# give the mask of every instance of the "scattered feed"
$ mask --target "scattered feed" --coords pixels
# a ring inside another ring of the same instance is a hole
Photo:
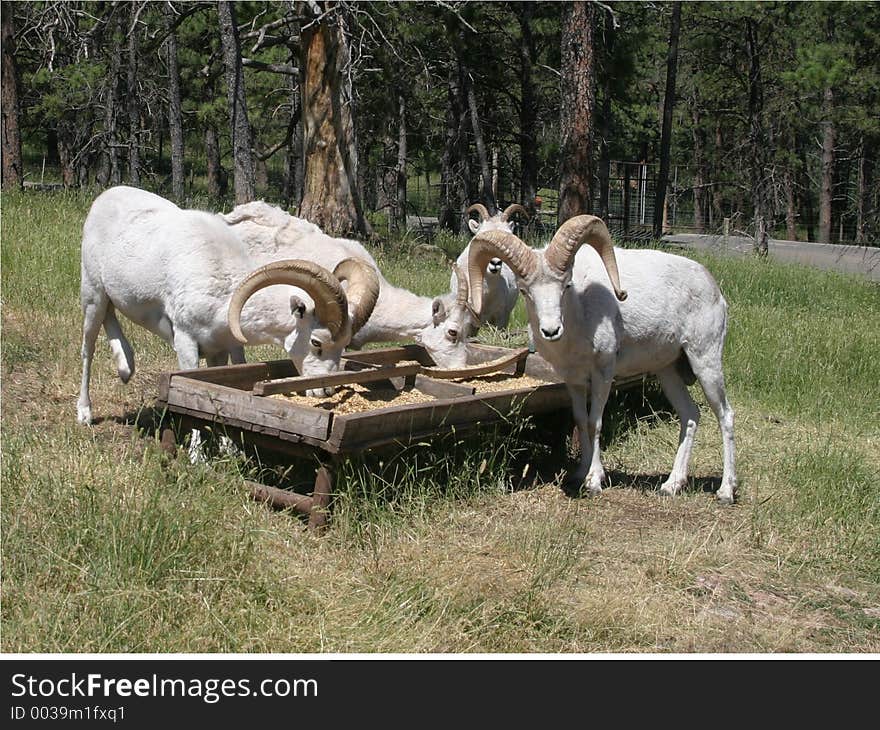
[[[270,398],[280,399],[297,404],[333,411],[340,414],[357,413],[386,407],[407,405],[435,401],[434,397],[417,390],[370,389],[360,384],[338,386],[333,395],[315,397],[297,394],[273,394]]]
[[[541,386],[548,385],[547,381],[526,375],[515,377],[503,373],[499,374],[479,377],[468,379],[457,379],[452,382],[473,387],[476,393],[490,392],[518,388],[535,388]]]

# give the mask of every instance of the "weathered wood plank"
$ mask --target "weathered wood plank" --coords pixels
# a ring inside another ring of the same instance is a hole
[[[329,435],[332,413],[324,410],[300,406],[279,399],[255,398],[250,393],[215,383],[204,382],[181,376],[174,376],[171,380],[168,400],[169,406],[181,406],[205,414],[207,418],[230,419],[246,422],[253,422],[283,431],[304,435],[323,440]]]
[[[441,431],[461,424],[502,420],[514,413],[528,414],[563,407],[568,404],[568,395],[563,386],[552,385],[537,389],[529,388],[514,389],[439,400],[433,403],[421,403],[385,409],[380,413],[366,413],[336,415],[330,440],[337,442],[342,452],[358,444],[361,448],[365,443],[383,442],[390,438],[405,441],[415,432]],[[517,412],[513,405],[515,401],[521,403]]]
[[[418,374],[422,366],[417,364],[402,366],[393,366],[367,369],[359,371],[344,371],[322,376],[286,378],[256,382],[253,386],[253,395],[260,396],[283,393],[301,392],[309,389],[330,386],[363,383],[395,377],[402,377]]]
[[[172,372],[172,376],[181,376],[196,380],[249,390],[255,381],[297,376],[297,372],[291,360],[276,360],[263,362],[202,368]]]
[[[466,396],[475,394],[475,386],[459,383],[455,383],[443,380],[437,380],[420,374],[415,377],[413,385],[414,388],[426,394],[435,396],[437,398],[454,398]]]
[[[423,365],[430,366],[436,365],[422,345],[408,344],[403,346],[346,352],[343,357],[357,362],[382,365],[393,364],[402,360],[415,360]]]
[[[529,352],[527,348],[522,348],[511,353],[507,353],[499,357],[483,363],[454,369],[449,369],[430,367],[423,367],[421,373],[436,379],[454,379],[472,377],[499,372],[513,367],[528,356]]]

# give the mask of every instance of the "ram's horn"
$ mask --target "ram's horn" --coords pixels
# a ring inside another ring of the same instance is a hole
[[[453,270],[456,278],[457,286],[456,303],[460,306],[468,306],[469,292],[469,284],[467,275],[465,271],[455,263],[453,265]]]
[[[498,258],[504,261],[518,278],[529,279],[537,269],[537,258],[535,252],[516,236],[510,232],[498,230],[480,232],[470,243],[468,266],[470,297],[475,311],[479,316],[482,306],[483,279],[486,267],[491,259]]]
[[[619,301],[626,300],[627,292],[621,289],[619,274],[612,240],[605,224],[601,219],[590,215],[579,215],[568,220],[560,226],[547,248],[545,254],[545,259],[549,267],[562,275],[573,263],[574,258],[581,245],[588,244],[593,246],[599,254],[605,267],[615,294]]]
[[[234,337],[243,344],[247,344],[247,340],[242,332],[240,319],[242,310],[248,299],[258,291],[271,285],[284,284],[301,288],[314,300],[316,317],[321,324],[330,330],[331,336],[335,339],[347,323],[348,315],[346,296],[337,278],[326,269],[310,261],[294,259],[276,261],[261,267],[252,272],[242,281],[231,298],[228,310],[228,323]]]
[[[479,214],[481,222],[489,219],[490,215],[487,209],[483,204],[479,203],[475,203],[467,208],[466,212],[466,216],[470,216],[471,212],[475,212]]]
[[[339,281],[348,281],[347,297],[352,309],[351,315],[352,325],[352,335],[359,331],[370,317],[378,299],[380,288],[380,284],[376,271],[365,261],[355,258],[348,258],[338,263],[333,272]]]
[[[519,213],[528,219],[528,212],[522,205],[515,203],[510,205],[501,213],[500,218],[503,221],[507,221],[510,217],[516,213]]]

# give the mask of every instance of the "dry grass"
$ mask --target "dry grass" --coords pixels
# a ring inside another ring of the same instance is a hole
[[[710,494],[720,479],[720,434],[706,404],[692,464],[692,488],[673,500],[655,494],[672,462],[679,428],[653,390],[618,398],[610,404],[605,437],[610,486],[597,498],[567,496],[558,486],[565,462],[560,460],[532,489],[511,490],[510,475],[538,450],[542,434],[520,423],[507,431],[445,436],[395,453],[369,455],[342,466],[329,533],[317,538],[297,518],[248,501],[239,474],[258,468],[226,456],[208,468],[190,464],[183,453],[168,462],[156,443],[155,384],[159,372],[177,367],[170,349],[142,331],[126,326],[138,357],[138,373],[127,387],[118,383],[102,342],[94,369],[93,400],[99,423],[86,429],[74,423],[79,378],[76,221],[84,215],[86,200],[4,195],[2,417],[2,650],[11,652],[880,652],[880,423],[877,418],[880,299],[876,289],[816,272],[709,261],[733,305],[727,375],[736,412],[741,497],[735,506],[720,508]],[[25,286],[33,267],[48,272],[41,284]],[[38,246],[51,246],[52,256],[32,254]],[[824,326],[821,346],[809,338]],[[296,466],[307,473],[316,466],[306,460]],[[391,259],[388,270],[408,265]],[[263,349],[252,356],[279,356]]]

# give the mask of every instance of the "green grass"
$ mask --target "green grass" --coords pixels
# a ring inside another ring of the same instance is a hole
[[[699,397],[703,418],[692,462],[693,488],[671,501],[654,493],[671,466],[679,428],[655,387],[614,397],[608,407],[603,436],[611,486],[599,498],[569,498],[551,477],[529,489],[513,489],[512,476],[537,455],[548,454],[539,425],[513,417],[512,426],[438,436],[400,451],[365,455],[342,466],[329,533],[320,538],[308,532],[300,519],[251,502],[240,485],[241,474],[301,486],[315,473],[312,459],[287,465],[218,457],[211,469],[162,456],[152,427],[157,374],[176,367],[174,353],[156,338],[123,321],[137,355],[138,372],[128,386],[120,385],[102,341],[93,371],[93,409],[100,421],[89,429],[74,423],[79,378],[79,239],[92,193],[3,193],[2,220],[2,650],[30,652],[867,652],[880,650],[880,288],[855,278],[767,262],[696,256],[715,274],[731,307],[725,373],[736,414],[741,500],[732,508],[719,508],[705,490],[717,487],[721,469],[720,435],[711,413]],[[405,239],[384,243],[374,251],[390,281],[426,294],[439,294],[448,287],[449,266]],[[525,316],[520,302],[511,331],[484,330],[484,341],[521,345]],[[446,236],[437,244],[451,256],[460,251],[467,239]],[[282,354],[262,347],[250,359]]]

